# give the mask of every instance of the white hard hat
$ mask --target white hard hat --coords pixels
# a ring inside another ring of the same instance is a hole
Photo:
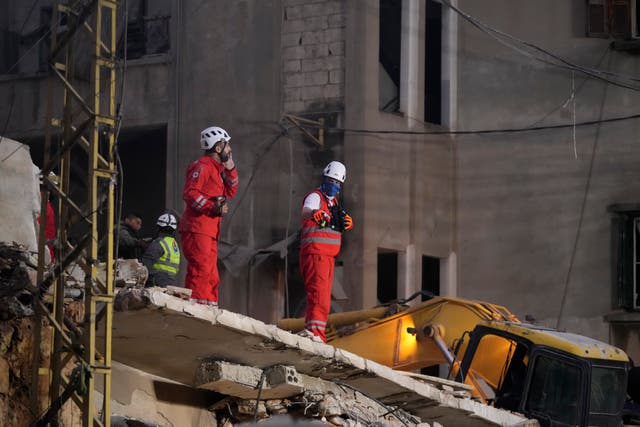
[[[336,161],[332,161],[324,168],[323,172],[323,176],[329,177],[337,180],[344,184],[346,177],[346,167],[340,162]]]
[[[166,213],[161,215],[158,219],[156,223],[159,227],[169,227],[176,231],[177,228],[177,220],[175,216],[170,213]]]
[[[214,147],[217,142],[222,141],[229,142],[230,138],[229,134],[223,129],[219,127],[213,126],[205,129],[201,132],[200,146],[204,150],[208,150]]]

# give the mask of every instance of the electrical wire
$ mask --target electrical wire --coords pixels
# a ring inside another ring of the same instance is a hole
[[[355,128],[331,127],[323,127],[318,125],[306,124],[300,124],[300,127],[314,129],[318,129],[322,128],[326,133],[345,133],[368,134],[393,135],[475,135],[492,134],[515,133],[534,132],[548,130],[562,129],[576,127],[585,127],[607,123],[611,123],[639,119],[640,113],[610,118],[605,119],[591,120],[581,122],[552,125],[517,128],[488,129],[474,130],[449,130],[415,131],[383,130]]]
[[[616,73],[591,68],[579,65],[534,44],[523,40],[487,25],[475,18],[452,5],[449,0],[438,0],[443,4],[477,28],[495,39],[502,44],[532,59],[560,68],[579,72],[620,87],[636,91],[640,91],[640,86],[635,86],[625,82],[611,79],[610,77],[629,80],[633,82],[640,82],[640,79],[631,76],[627,76]],[[557,62],[541,57],[534,55],[520,47],[516,44],[519,44],[551,58]]]
[[[588,195],[591,185],[595,160],[600,134],[601,127],[597,126],[588,169],[580,210],[579,217],[568,266],[563,285],[563,292],[558,317],[556,324],[556,329],[560,328],[566,304],[571,276],[572,275],[574,263],[585,214]],[[609,85],[605,85],[602,99],[600,107],[600,114],[603,114]]]
[[[281,131],[272,137],[271,137],[263,151],[256,155],[256,159],[243,194],[236,200],[234,209],[225,218],[225,222],[228,227],[240,205],[248,193],[251,185],[255,177],[255,174],[268,153],[279,139],[288,133],[288,129],[281,125],[281,123],[276,123],[281,127]]]
[[[121,129],[124,106],[124,98],[126,78],[127,63],[128,33],[128,0],[124,0],[124,5],[125,10],[124,19],[123,55],[122,75],[120,93],[120,102],[118,103],[115,135],[114,136],[113,155],[117,161],[118,191],[118,197],[116,203],[115,222],[119,223],[122,213],[124,189],[124,170],[118,148],[119,137]],[[116,225],[114,244],[114,254],[113,273],[115,278],[117,264],[115,261],[118,257],[119,240],[120,236],[119,232],[120,227]]]
[[[543,122],[550,116],[559,110],[565,107],[572,97],[568,97],[553,109],[548,112],[540,118],[529,125],[529,127],[537,126],[538,124]],[[607,47],[602,54],[599,59],[596,65],[598,67],[600,67],[602,63],[607,56],[611,51],[611,46],[607,44]],[[586,76],[580,83],[576,88],[574,93],[577,96],[585,85],[591,78],[591,76]]]

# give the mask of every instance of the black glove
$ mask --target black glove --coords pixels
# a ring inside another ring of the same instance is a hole
[[[210,217],[220,217],[225,215],[228,211],[228,207],[226,204],[226,196],[218,196],[212,199],[213,203],[213,206],[210,213]]]
[[[330,227],[334,230],[341,232],[345,231],[345,218],[347,214],[343,209],[336,205],[330,208],[331,218],[331,222]]]

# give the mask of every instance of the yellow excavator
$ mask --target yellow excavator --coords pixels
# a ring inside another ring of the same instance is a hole
[[[410,307],[399,303],[368,310],[333,314],[329,316],[327,335],[328,343],[395,369],[411,371],[427,367],[448,364],[449,378],[472,386],[474,395],[484,403],[523,414],[538,420],[541,426],[581,426],[618,427],[622,425],[622,412],[627,394],[627,379],[631,363],[625,352],[608,344],[587,337],[521,322],[507,308],[490,303],[447,297],[435,297]],[[303,319],[282,319],[277,326],[292,331],[301,330],[304,326]]]

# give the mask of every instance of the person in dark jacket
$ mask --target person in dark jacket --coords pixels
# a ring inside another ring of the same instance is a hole
[[[156,223],[158,231],[158,236],[149,244],[144,253],[141,260],[149,272],[149,276],[146,285],[147,287],[156,286],[163,287],[176,285],[176,277],[178,273],[180,265],[180,251],[176,240],[174,236],[177,228],[177,219],[172,213],[164,213],[158,219]]]
[[[139,238],[138,233],[142,226],[142,219],[140,215],[134,212],[129,212],[118,225],[116,232],[118,237],[118,258],[125,259],[139,259],[147,245],[144,239]]]

